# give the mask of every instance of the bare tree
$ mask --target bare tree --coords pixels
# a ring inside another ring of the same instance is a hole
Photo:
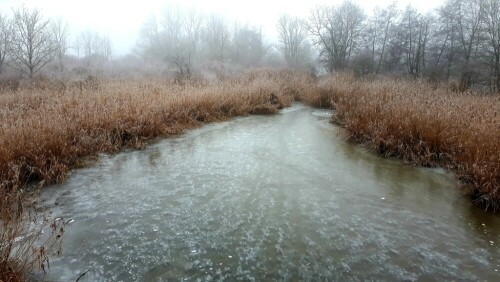
[[[92,67],[94,64],[111,60],[112,54],[112,45],[111,41],[108,36],[102,36],[98,33],[94,31],[88,30],[81,33],[79,37],[79,41],[84,54],[86,63],[88,67]]]
[[[308,23],[308,28],[313,37],[313,42],[319,49],[321,59],[330,73],[336,70],[340,70],[346,67],[353,52],[357,46],[358,41],[360,37],[362,25],[365,16],[363,11],[359,6],[348,0],[345,0],[340,7],[317,7],[313,12]]]
[[[432,20],[430,16],[422,16],[417,10],[410,6],[407,7],[403,13],[399,26],[402,45],[403,59],[407,73],[415,77],[421,76],[424,70],[425,70],[426,52],[430,28],[430,24]]]
[[[199,52],[202,29],[204,18],[202,14],[196,9],[192,8],[182,14],[181,33],[174,57],[172,57],[173,61],[176,62],[177,67],[180,67],[181,75],[191,76],[192,69],[194,61],[196,61]],[[181,61],[184,65],[184,71],[182,67]],[[181,58],[180,61],[177,59]]]
[[[500,1],[496,0],[487,0],[485,6],[485,11],[483,15],[483,19],[487,36],[487,54],[488,58],[487,63],[492,69],[492,76],[493,88],[492,90],[496,91],[500,91]]]
[[[374,14],[374,30],[372,33],[374,37],[372,48],[372,61],[374,65],[376,44],[380,47],[378,62],[376,63],[375,74],[379,74],[382,63],[386,52],[387,44],[390,38],[391,32],[394,27],[394,23],[397,17],[398,13],[396,2],[395,2],[390,5],[384,9],[377,9]]]
[[[0,15],[0,74],[3,72],[5,64],[9,54],[12,34],[11,31],[11,24],[8,18],[1,14]]]
[[[135,51],[139,53],[145,58],[154,60],[162,57],[162,54],[164,51],[162,47],[162,39],[160,33],[160,27],[158,21],[154,16],[149,16],[141,28],[138,42]]]
[[[313,44],[319,49],[320,54],[320,58],[327,67],[327,68],[330,73],[334,71],[333,59],[335,55],[335,48],[333,42],[333,27],[329,19],[333,12],[332,13],[333,8],[329,7],[320,7],[318,6],[312,11],[311,16],[307,25],[309,31],[312,36],[313,40]]]
[[[370,65],[364,67],[366,68],[365,73],[370,73],[374,72],[375,67],[376,55],[378,48],[378,43],[380,40],[381,33],[380,26],[380,20],[381,22],[380,13],[380,8],[376,7],[372,16],[366,21],[364,29],[362,35],[364,44],[363,48],[364,60],[361,60],[365,63],[362,65],[366,65],[368,50],[370,53]],[[356,60],[359,61],[359,59]]]
[[[113,50],[113,46],[111,41],[108,35],[101,37],[101,42],[102,48],[101,46],[103,56],[106,60],[111,61],[112,59]]]
[[[231,50],[232,52],[231,58],[233,63],[240,64],[247,67],[252,66],[256,66],[260,64],[263,58],[266,53],[266,49],[264,45],[261,28],[252,27],[248,25],[241,25],[235,24],[234,27]]]
[[[308,58],[310,54],[309,45],[307,39],[307,28],[299,18],[293,18],[285,14],[280,17],[278,21],[278,28],[280,49],[288,66],[295,67],[301,66],[308,62]]]
[[[80,40],[83,51],[85,57],[89,57],[97,51],[95,50],[96,44],[94,43],[97,39],[98,35],[94,32],[93,32],[89,30],[82,32],[80,35]]]
[[[179,7],[168,7],[165,11],[162,24],[163,26],[162,38],[165,46],[165,53],[164,60],[173,65],[177,68],[178,72],[181,77],[191,77],[192,67],[197,55],[201,36],[201,29],[203,21],[203,17],[197,10],[193,9],[186,11],[181,10]]]
[[[222,18],[213,14],[211,17],[209,17],[206,23],[205,28],[203,33],[204,35],[203,37],[207,55],[209,60],[215,60],[222,63],[227,55],[228,50],[230,41],[230,33],[226,24]]]
[[[139,52],[146,58],[161,60],[165,62],[170,67],[175,68],[179,75],[183,77],[191,75],[193,65],[198,58],[202,35],[202,29],[204,17],[199,11],[194,9],[188,10],[183,10],[178,6],[168,6],[164,11],[161,20],[159,21],[152,17],[143,25],[141,32],[141,37],[137,46]]]
[[[62,73],[64,70],[64,65],[63,60],[66,53],[69,47],[67,43],[69,34],[69,27],[67,23],[61,18],[56,18],[52,23],[52,33],[55,45],[55,54],[57,58],[59,65],[59,71]]]
[[[10,65],[14,68],[26,74],[31,78],[48,63],[53,60],[55,48],[54,43],[50,29],[50,21],[43,18],[40,11],[36,9],[30,11],[24,6],[14,10],[13,23],[13,35],[11,47],[13,59]]]
[[[183,16],[183,22],[182,27],[184,31],[184,35],[187,39],[192,48],[195,53],[198,51],[200,43],[203,23],[204,23],[204,17],[199,10],[192,8],[186,11]]]
[[[438,21],[438,26],[434,34],[435,43],[439,45],[434,65],[434,69],[438,68],[442,60],[445,65],[442,66],[445,70],[444,78],[447,82],[450,78],[452,69],[452,65],[454,62],[456,57],[458,44],[458,27],[457,14],[455,10],[453,1],[447,1],[437,11]]]
[[[77,57],[79,60],[81,57],[81,52],[83,48],[83,44],[82,41],[81,36],[76,36],[76,37],[73,42],[73,46],[71,47],[74,51],[75,50]]]
[[[183,11],[177,6],[169,6],[164,11],[161,21],[161,26],[162,28],[159,40],[160,44],[159,49],[162,50],[161,55],[168,65],[174,65],[178,70],[179,74],[183,76],[190,71],[189,63],[187,57],[189,52],[186,48],[187,43],[183,35],[183,30],[184,18]]]
[[[455,13],[455,18],[458,29],[458,38],[459,46],[461,47],[464,64],[462,67],[462,72],[460,80],[461,88],[464,89],[469,88],[474,82],[475,71],[471,65],[471,60],[476,59],[481,41],[482,26],[482,22],[485,5],[485,0],[452,0]]]

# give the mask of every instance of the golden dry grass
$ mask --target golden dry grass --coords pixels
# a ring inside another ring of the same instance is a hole
[[[324,78],[316,85],[316,90],[307,92],[303,98],[306,103],[315,106],[334,107],[334,122],[341,124],[347,129],[350,139],[356,142],[367,144],[382,156],[399,158],[410,164],[426,166],[442,166],[455,172],[474,199],[487,207],[498,208],[500,201],[500,95],[483,95],[479,93],[455,93],[444,85],[438,87],[424,82],[389,79],[370,81],[359,80],[345,73]]]
[[[102,153],[116,152],[126,147],[140,148],[155,138],[173,135],[206,123],[225,120],[232,117],[253,114],[272,114],[291,103],[300,90],[292,87],[301,87],[311,80],[309,76],[285,71],[275,72],[261,70],[220,81],[192,81],[180,84],[159,79],[128,81],[86,81],[78,83],[50,83],[39,81],[14,92],[8,91],[0,94],[0,167],[0,227],[4,236],[1,241],[10,242],[27,230],[19,222],[25,209],[22,204],[22,191],[31,184],[44,185],[63,181],[70,169],[79,165],[89,157]],[[15,257],[10,250],[11,244],[0,245],[0,280],[13,273],[13,261],[24,261]]]
[[[290,104],[293,99],[285,79],[286,75],[272,78],[263,75],[255,77],[247,76],[222,82],[201,82],[182,85],[159,81],[103,81],[97,91],[80,90],[77,87],[60,91],[34,89],[0,95],[0,141],[2,145],[0,149],[0,174],[2,190],[13,191],[23,187],[31,181],[59,182],[63,180],[68,170],[84,158],[103,152],[115,152],[124,147],[141,147],[147,141],[157,137],[177,134],[186,129],[198,126],[204,123],[224,120],[231,117],[257,113],[262,114],[275,113],[278,109]]]
[[[279,72],[259,70],[240,76],[226,78],[222,81],[192,81],[180,84],[158,79],[127,81],[101,81],[93,80],[76,83],[48,83],[42,80],[14,91],[5,88],[0,95],[0,226],[0,280],[19,280],[26,268],[37,262],[41,265],[47,258],[44,249],[29,248],[35,241],[30,239],[16,249],[29,251],[13,252],[13,240],[26,233],[27,219],[22,195],[30,184],[43,185],[64,181],[68,171],[100,153],[113,153],[127,147],[140,148],[156,138],[170,136],[209,122],[222,121],[232,117],[253,114],[271,114],[288,105],[294,100],[301,100],[310,105],[335,109],[334,121],[345,127],[351,140],[367,144],[382,156],[400,158],[413,165],[442,166],[454,171],[478,202],[496,208],[500,203],[500,98],[476,93],[458,94],[444,86],[436,87],[423,82],[388,79],[365,81],[343,74],[316,79],[306,74],[283,71]]]

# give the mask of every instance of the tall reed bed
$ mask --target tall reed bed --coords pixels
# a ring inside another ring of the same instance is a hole
[[[156,138],[171,136],[206,123],[226,120],[232,117],[253,114],[271,114],[299,99],[310,105],[334,109],[333,121],[345,127],[349,138],[353,141],[366,144],[382,156],[399,158],[413,165],[442,166],[455,172],[475,200],[489,207],[498,208],[500,201],[500,97],[474,93],[457,94],[444,85],[438,86],[423,82],[391,79],[359,80],[350,75],[342,74],[315,79],[307,74],[283,71],[256,70],[240,76],[235,76],[216,81],[199,80],[180,83],[159,79],[119,81],[100,81],[93,79],[74,84],[38,82],[13,92],[8,89],[0,94],[0,225],[0,281],[19,281],[32,265],[48,266],[50,254],[64,231],[64,221],[40,223],[52,228],[51,235],[40,246],[40,228],[33,229],[25,195],[30,186],[40,186],[63,181],[70,169],[83,164],[89,158],[101,153],[113,153],[125,148],[140,148]]]
[[[232,117],[253,114],[274,114],[279,109],[290,105],[305,84],[312,83],[310,76],[285,71],[275,72],[261,70],[219,81],[191,81],[180,83],[159,79],[128,81],[98,81],[94,79],[72,84],[54,83],[38,84],[33,87],[25,87],[15,92],[0,93],[0,216],[0,281],[9,276],[14,277],[22,272],[15,266],[26,265],[25,260],[14,253],[16,238],[27,232],[23,192],[30,185],[35,184],[40,186],[63,181],[71,168],[78,166],[87,159],[99,153],[113,153],[127,147],[140,148],[155,138],[174,135],[209,122],[222,121]]]
[[[382,156],[399,158],[409,164],[427,166],[442,166],[455,172],[457,176],[465,185],[466,190],[474,199],[488,208],[498,209],[500,202],[500,95],[485,95],[478,93],[456,93],[444,85],[433,85],[426,82],[390,79],[368,80],[360,80],[346,74],[340,74],[320,79],[315,90],[304,93],[303,100],[310,105],[335,108],[333,121],[342,125],[348,133],[348,137],[353,141],[366,144]]]

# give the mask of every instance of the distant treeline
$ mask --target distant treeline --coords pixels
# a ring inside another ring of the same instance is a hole
[[[283,14],[277,21],[278,39],[274,42],[267,42],[260,27],[228,21],[222,16],[203,13],[195,8],[183,8],[179,6],[168,6],[160,13],[145,20],[136,45],[128,56],[112,57],[112,43],[108,38],[90,30],[79,34],[70,39],[68,24],[61,19],[44,19],[39,10],[22,7],[15,9],[12,18],[0,15],[0,72],[8,67],[31,77],[44,68],[46,72],[106,74],[110,72],[168,74],[186,77],[201,73],[240,70],[254,67],[273,66],[313,70],[319,73],[331,73],[349,70],[358,75],[388,75],[427,79],[434,82],[454,80],[458,89],[463,91],[473,87],[496,92],[500,91],[500,0],[446,0],[439,8],[424,14],[409,5],[401,11],[396,2],[386,7],[379,7],[368,13],[353,1],[347,0],[337,6],[316,6],[305,19]]]
[[[404,75],[417,78],[423,77],[436,81],[447,81],[452,79],[458,82],[461,90],[465,90],[473,86],[481,86],[492,91],[500,91],[500,0],[446,0],[440,7],[424,15],[409,5],[403,10],[398,10],[396,2],[384,8],[376,8],[368,18],[362,9],[352,1],[344,1],[340,6],[316,8],[305,22],[309,31],[312,42],[320,52],[319,60],[329,72],[350,69],[361,75],[374,74],[389,74]]]

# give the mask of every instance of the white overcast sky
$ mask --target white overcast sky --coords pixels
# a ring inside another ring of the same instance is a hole
[[[17,7],[24,4],[29,8],[36,7],[42,10],[47,17],[62,17],[70,24],[70,30],[73,35],[85,30],[93,30],[111,37],[115,56],[128,53],[135,44],[141,25],[149,15],[161,12],[163,8],[169,4],[180,4],[181,6],[196,7],[208,14],[213,13],[223,15],[229,20],[234,20],[262,27],[264,32],[268,38],[273,38],[276,33],[275,29],[276,21],[282,13],[286,13],[297,16],[304,17],[308,16],[312,8],[318,5],[331,5],[339,3],[343,0],[139,0],[121,1],[115,0],[0,0],[0,11],[4,14],[10,13],[12,7]],[[398,4],[402,8],[410,4],[424,13],[440,5],[441,0],[421,0],[417,1],[407,0],[398,0]],[[394,0],[358,0],[357,2],[368,13],[376,6],[387,6]]]

